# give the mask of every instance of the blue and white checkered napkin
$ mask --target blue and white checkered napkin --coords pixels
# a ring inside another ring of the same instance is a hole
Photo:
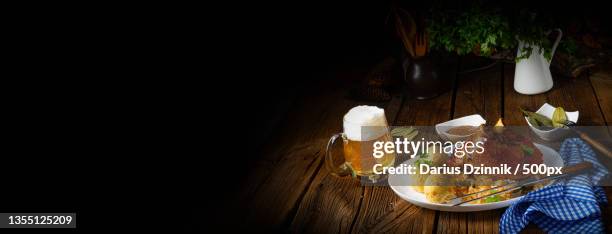
[[[598,161],[594,152],[586,143],[576,137],[564,141],[560,150],[560,154],[566,165],[572,165],[584,161],[591,162],[594,168],[590,173],[572,177],[571,179],[564,180],[536,191],[530,192],[506,210],[500,221],[500,233],[518,233],[531,221],[548,233],[604,233],[604,228],[601,218],[600,204],[608,202],[605,193],[601,187],[594,186],[600,179],[608,174],[608,170]]]

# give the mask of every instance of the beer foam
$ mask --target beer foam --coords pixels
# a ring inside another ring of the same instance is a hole
[[[388,129],[385,115],[383,109],[373,106],[362,105],[354,107],[346,114],[345,113],[343,124],[344,132],[348,139],[356,141],[364,141],[373,140],[378,137],[387,133]]]

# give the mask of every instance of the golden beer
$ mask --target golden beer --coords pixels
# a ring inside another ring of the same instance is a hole
[[[392,141],[384,112],[384,110],[377,107],[369,106],[357,106],[352,109],[344,116],[343,123],[344,132],[333,136],[330,140],[327,147],[326,162],[326,166],[333,174],[341,176],[349,175],[366,177],[375,183],[381,176],[374,173],[374,166],[379,163],[382,167],[376,169],[380,170],[384,167],[390,167],[394,165],[395,159],[395,154],[389,154],[385,153],[380,157],[374,157],[374,146],[375,142],[387,142]],[[336,160],[332,155],[332,147],[337,138],[342,138],[343,142],[343,161],[338,164]]]
[[[344,140],[344,153],[345,159],[352,169],[357,175],[364,176],[374,175],[373,168],[375,164],[380,164],[384,167],[388,167],[393,166],[395,159],[395,154],[385,154],[381,157],[377,158],[373,156],[374,148],[373,146],[376,141],[380,141],[384,142],[388,141],[392,141],[389,135],[385,134],[373,140],[365,141],[355,141],[348,139]],[[378,170],[382,170],[379,167]]]

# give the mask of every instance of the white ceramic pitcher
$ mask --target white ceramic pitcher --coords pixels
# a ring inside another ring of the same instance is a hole
[[[514,89],[521,94],[531,95],[545,92],[549,90],[553,87],[553,82],[550,70],[550,61],[546,59],[538,46],[531,46],[532,52],[529,58],[523,59],[516,63],[514,82]],[[551,60],[562,37],[562,31],[559,29],[555,29],[558,33],[558,35],[551,50]],[[525,43],[519,41],[517,56],[521,54],[521,50],[525,47]]]

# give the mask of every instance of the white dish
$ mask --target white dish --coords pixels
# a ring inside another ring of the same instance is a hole
[[[522,196],[503,201],[483,204],[464,204],[457,206],[453,206],[429,202],[425,197],[425,195],[416,191],[410,186],[399,186],[396,184],[407,184],[410,178],[406,175],[401,175],[391,174],[389,177],[389,183],[391,188],[398,196],[407,201],[418,206],[434,210],[457,212],[465,212],[478,211],[491,210],[510,206],[512,204],[522,197]],[[539,144],[534,144],[542,153],[544,162],[547,166],[562,167],[563,165],[563,161],[559,154],[552,148]],[[412,159],[403,163],[411,163]]]
[[[527,117],[525,117],[525,120],[533,132],[539,137],[544,140],[549,141],[555,141],[560,139],[565,136],[571,132],[571,130],[566,128],[557,128],[549,130],[541,130],[535,127],[529,122]],[[545,102],[536,112],[537,113],[543,115],[551,119],[556,107],[553,106]],[[579,111],[571,112],[566,112],[567,118],[571,121],[577,123],[579,115]]]
[[[461,136],[449,134],[447,132],[450,128],[458,126],[463,126],[467,125],[472,126],[478,126],[486,124],[486,120],[481,116],[477,114],[466,116],[459,118],[455,119],[435,125],[436,132],[442,139],[447,140],[455,141],[457,140],[461,140]]]

